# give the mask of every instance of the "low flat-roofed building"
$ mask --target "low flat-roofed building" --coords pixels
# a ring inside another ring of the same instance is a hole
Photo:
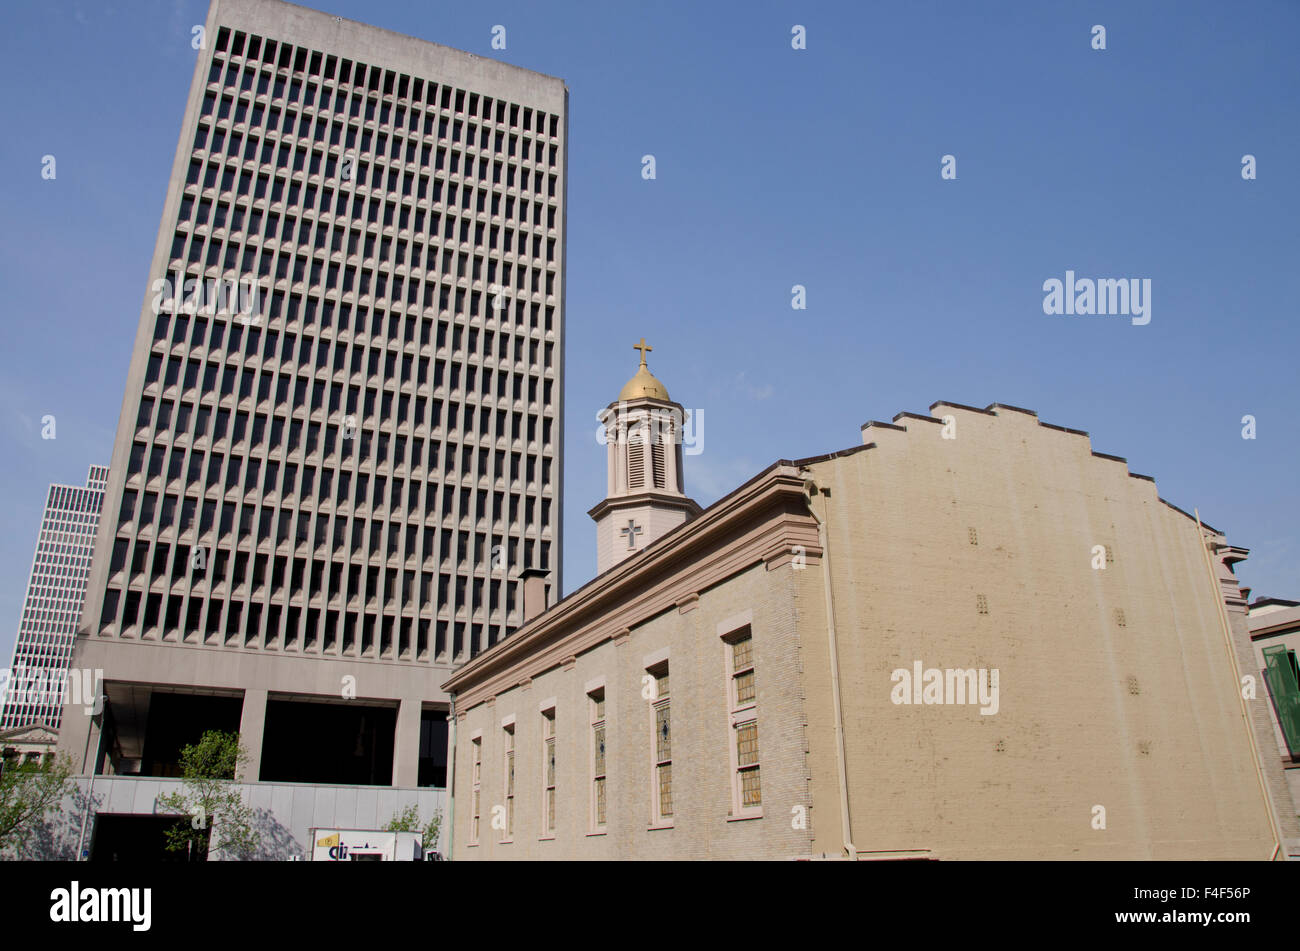
[[[1267,738],[1261,745],[1261,755],[1280,762],[1293,804],[1300,801],[1300,666],[1297,662],[1297,652],[1300,648],[1300,602],[1274,598],[1259,598],[1248,606],[1248,621],[1255,665],[1254,670],[1265,689],[1259,692],[1270,704],[1272,715],[1271,743]],[[1300,857],[1300,845],[1292,843],[1289,854]]]
[[[57,731],[42,721],[38,721],[19,727],[0,731],[0,771],[22,765],[38,766],[52,764],[55,758],[58,735]]]

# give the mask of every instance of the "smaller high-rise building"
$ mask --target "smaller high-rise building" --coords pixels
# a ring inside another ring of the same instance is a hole
[[[91,465],[85,486],[52,484],[49,489],[17,635],[7,688],[0,714],[0,731],[41,722],[57,730],[62,715],[61,690],[68,668],[87,585],[95,538],[109,467]]]

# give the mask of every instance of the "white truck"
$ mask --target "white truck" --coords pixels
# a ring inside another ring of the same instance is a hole
[[[323,828],[312,828],[310,832],[312,844],[311,861],[425,861],[425,851],[422,846],[422,835],[417,832],[392,832],[376,830],[354,830]]]

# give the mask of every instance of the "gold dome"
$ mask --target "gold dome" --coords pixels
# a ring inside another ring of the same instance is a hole
[[[668,392],[662,383],[648,371],[644,365],[639,368],[637,372],[624,386],[620,392],[619,401],[631,400],[646,397],[666,401],[670,400]]]
[[[641,363],[635,375],[624,385],[619,395],[619,400],[623,401],[641,398],[650,398],[665,401],[671,401],[666,387],[649,372],[645,357],[646,351],[654,349],[642,338],[639,344],[634,345],[634,349],[641,350]]]

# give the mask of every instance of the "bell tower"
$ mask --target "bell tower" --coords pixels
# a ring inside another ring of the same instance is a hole
[[[635,374],[623,387],[617,399],[598,414],[605,431],[607,450],[607,497],[589,512],[597,527],[597,574],[601,574],[702,511],[698,504],[684,495],[682,436],[686,415],[682,406],[672,401],[665,386],[647,368],[646,353],[653,349],[643,338],[633,348],[640,351],[640,364]]]

